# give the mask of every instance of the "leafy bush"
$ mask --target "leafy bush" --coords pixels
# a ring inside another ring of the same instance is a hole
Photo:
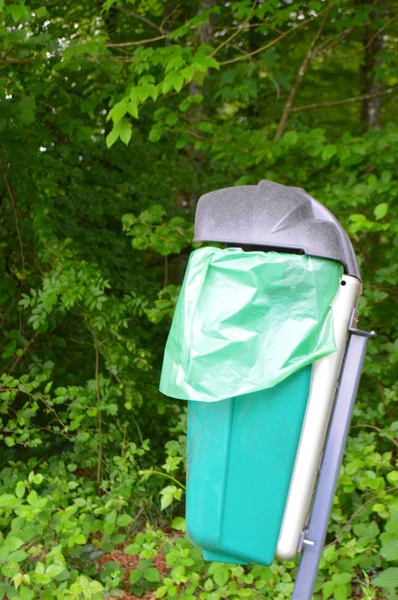
[[[398,144],[396,89],[396,23],[392,3],[282,0],[278,2],[165,2],[161,0],[69,3],[22,1],[0,3],[0,106],[1,156],[0,329],[0,597],[10,600],[116,598],[127,592],[183,599],[260,598],[289,599],[293,588],[296,562],[276,563],[271,567],[207,564],[184,535],[185,405],[162,397],[157,389],[164,345],[192,242],[194,208],[199,195],[222,186],[255,184],[262,178],[304,188],[333,211],[352,237],[365,283],[360,302],[361,327],[378,331],[369,348],[314,595],[323,599],[395,599],[398,585],[396,421],[397,299],[397,180],[394,176]]]

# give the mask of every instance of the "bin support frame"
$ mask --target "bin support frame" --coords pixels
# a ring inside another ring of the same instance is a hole
[[[356,329],[357,313],[354,308],[349,329],[349,338],[341,371],[339,384],[326,441],[318,479],[314,493],[313,502],[307,527],[302,537],[302,552],[293,593],[292,600],[311,600],[317,573],[326,535],[336,487],[350,426],[351,418],[358,388],[368,340],[376,334],[372,331],[368,332]]]

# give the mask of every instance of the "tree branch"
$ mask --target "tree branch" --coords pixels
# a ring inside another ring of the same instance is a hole
[[[122,47],[135,46],[147,43],[149,43],[164,39],[168,37],[168,34],[163,34],[163,35],[141,40],[133,41],[129,42],[111,43],[106,44],[107,47]]]
[[[96,336],[94,336],[95,344],[95,382],[96,396],[98,404],[97,421],[98,425],[99,441],[98,455],[97,472],[97,480],[102,482],[102,421],[101,398],[100,386],[99,377],[99,342]]]
[[[338,106],[350,103],[360,102],[361,101],[369,98],[376,97],[393,93],[394,91],[398,91],[398,85],[381,92],[373,94],[367,94],[335,101],[333,101],[322,103],[315,103],[297,107],[290,109],[290,112],[298,112],[308,110],[315,108],[320,108]]]
[[[380,27],[361,49],[361,50],[345,54],[344,54],[338,57],[341,59],[343,59],[351,57],[356,56],[359,54],[363,54],[361,53],[368,48],[377,37],[387,26],[393,22],[398,19],[398,14],[394,14],[382,27]]]
[[[382,437],[384,437],[390,441],[398,448],[398,441],[394,440],[391,436],[386,433],[380,428],[376,426],[369,424],[358,424],[350,427],[352,428],[350,429],[357,429],[366,428],[371,429],[377,432]]]
[[[219,63],[221,65],[225,65],[230,64],[246,59],[248,59],[257,54],[266,50],[271,47],[277,43],[282,39],[288,35],[296,31],[305,24],[308,22],[304,21],[295,27],[288,30],[281,34],[280,36],[269,42],[265,45],[249,53],[246,53],[242,55]]]
[[[4,65],[5,64],[13,64],[28,65],[33,64],[34,60],[34,58],[20,58],[22,59],[12,57],[6,58],[2,56],[2,60],[0,60],[0,64]]]
[[[297,75],[296,79],[288,98],[283,110],[282,114],[275,136],[275,138],[281,137],[284,133],[289,115],[291,111],[291,108],[296,96],[301,83],[305,75],[309,65],[313,57],[315,47],[317,42],[321,35],[328,18],[333,5],[329,5],[326,10],[324,17],[320,26],[313,39],[306,55]]]
[[[325,549],[331,546],[339,541],[344,531],[348,528],[358,515],[361,512],[370,504],[377,499],[385,496],[388,492],[394,491],[398,489],[396,486],[390,488],[379,494],[375,494],[362,505],[360,505],[350,518],[340,530],[338,534],[333,541],[326,545],[324,548]]]
[[[253,14],[257,4],[257,0],[255,0],[248,15],[246,19],[240,27],[228,38],[221,43],[210,55],[210,56],[214,56],[220,49],[226,45],[235,37],[242,31],[249,22]]]
[[[318,55],[329,51],[343,40],[344,40],[352,33],[358,28],[354,26],[345,30],[336,38],[328,40],[324,43],[319,45],[317,49],[314,51],[313,56],[318,56]]]
[[[303,21],[294,27],[282,33],[281,35],[265,45],[253,51],[237,57],[219,63],[220,65],[224,65],[231,64],[237,62],[241,60],[247,59],[257,54],[266,50],[274,45],[280,41],[280,40],[304,26],[306,26],[330,9],[328,7],[318,13],[318,15],[307,20],[303,20]]]
[[[23,275],[25,262],[24,254],[23,245],[18,219],[16,208],[15,201],[10,185],[7,180],[5,176],[4,179],[7,189],[13,208],[14,215],[15,219],[17,233],[19,241],[20,248],[21,254],[21,269]]]
[[[25,354],[33,344],[37,338],[40,332],[37,331],[28,342],[24,348],[23,348],[22,352],[15,360],[7,373],[11,374],[15,369]]]
[[[151,27],[161,32],[162,33],[164,33],[164,30],[159,26],[155,23],[146,17],[132,12],[124,8],[116,6],[112,6],[112,9],[115,10],[122,12],[140,21],[145,23]]]

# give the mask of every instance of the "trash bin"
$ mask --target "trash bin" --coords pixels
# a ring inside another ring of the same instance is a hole
[[[186,506],[187,532],[192,541],[202,548],[204,558],[221,562],[271,564],[276,556],[291,558],[298,552],[310,505],[345,349],[349,324],[361,290],[360,278],[353,250],[346,233],[329,211],[302,190],[264,181],[257,185],[229,188],[207,194],[199,200],[195,222],[195,241],[224,243],[225,249],[206,247],[192,253],[165,351],[160,390],[167,395],[188,400],[187,491]]]

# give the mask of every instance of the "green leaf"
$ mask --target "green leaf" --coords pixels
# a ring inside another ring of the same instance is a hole
[[[19,549],[24,543],[20,538],[13,536],[8,536],[5,541],[5,543],[8,549],[12,552]]]
[[[33,490],[28,494],[27,498],[27,502],[32,506],[36,506],[38,502],[38,495],[36,491],[34,490]]]
[[[17,550],[15,551],[10,553],[7,560],[11,561],[12,562],[19,563],[23,561],[27,558],[28,554],[25,551],[21,550]]]
[[[161,490],[161,509],[163,510],[169,506],[170,506],[174,499],[180,500],[182,493],[182,489],[178,488],[173,485],[169,485],[171,486],[167,486]]]
[[[65,570],[64,566],[60,564],[51,564],[46,568],[45,573],[52,578],[56,577]]]
[[[132,136],[132,127],[130,123],[124,120],[118,122],[113,128],[107,137],[106,142],[109,149],[116,141],[119,137],[127,146]]]
[[[367,536],[375,538],[380,532],[378,525],[374,520],[369,522],[361,523],[356,524],[353,529],[354,533],[359,537],[365,537]]]
[[[168,590],[168,586],[164,586],[161,586],[156,590],[155,595],[156,598],[162,598],[167,594]]]
[[[131,585],[135,585],[141,579],[142,575],[142,574],[141,570],[137,569],[133,569],[130,574],[129,579]]]
[[[122,527],[128,526],[134,519],[130,515],[126,514],[121,514],[117,519],[117,524]]]
[[[334,156],[337,152],[337,147],[334,145],[329,145],[325,146],[322,152],[322,158],[327,161],[328,160]]]
[[[229,571],[227,567],[223,565],[221,565],[214,570],[213,576],[214,580],[217,585],[222,586],[226,584],[228,580],[229,576]]]
[[[132,101],[130,103],[129,101],[127,108],[127,112],[134,118],[138,119],[139,117],[138,111],[138,107],[136,103]]]
[[[290,146],[292,146],[296,144],[298,140],[298,135],[296,131],[289,131],[285,133],[283,137],[284,141]]]
[[[396,470],[394,470],[389,473],[388,473],[386,477],[390,484],[395,485],[398,483],[398,471]]]
[[[177,517],[173,519],[172,523],[172,527],[177,530],[184,532],[186,531],[186,522],[185,518],[181,517]]]
[[[35,572],[39,575],[43,575],[45,571],[45,567],[43,563],[39,561],[39,562],[36,563]]]
[[[127,146],[131,138],[132,134],[132,125],[127,122],[123,121],[119,123],[123,124],[122,125],[120,129],[120,138],[125,144]]]
[[[14,4],[10,4],[12,5],[6,6],[6,12],[10,14],[15,22],[18,22],[22,20],[27,20],[29,16],[29,14],[25,6]]]
[[[372,583],[376,586],[388,588],[394,588],[398,587],[398,568],[394,567],[391,567],[386,569],[376,576]]]
[[[35,592],[32,590],[22,585],[19,590],[19,595],[21,599],[22,600],[33,600],[35,597]]]
[[[19,481],[16,486],[15,491],[15,493],[17,498],[23,498],[26,488],[25,484],[21,481]]]
[[[331,581],[326,581],[322,587],[323,599],[326,600],[332,596],[335,589],[335,584]]]
[[[389,518],[385,526],[385,532],[390,533],[392,533],[398,536],[398,511],[396,510],[392,510],[391,509]]]
[[[0,508],[4,507],[7,508],[12,508],[19,504],[20,500],[13,495],[11,494],[4,494],[0,495]]]
[[[153,567],[149,567],[144,573],[144,579],[150,582],[160,582],[161,580],[160,574],[157,568]]]
[[[109,148],[116,142],[119,137],[119,134],[115,127],[111,130],[111,131],[106,138],[106,143],[108,148]]]
[[[124,548],[124,553],[133,555],[138,554],[141,548],[139,544],[137,543],[133,543]]]
[[[382,203],[377,205],[374,209],[374,215],[376,219],[376,220],[380,220],[386,216],[389,207],[387,203]]]
[[[19,567],[17,563],[8,563],[10,564],[3,565],[1,569],[1,571],[6,577],[10,578],[14,577],[18,572],[19,574]]]
[[[170,72],[166,77],[163,83],[162,88],[163,94],[167,94],[170,90],[174,89],[175,91],[180,92],[184,83],[184,77],[181,75],[174,72]]]
[[[347,600],[349,591],[349,587],[346,585],[340,585],[335,588],[334,593],[334,599],[337,600]]]
[[[20,586],[22,582],[23,574],[20,572],[19,571],[12,579],[12,580],[16,589]]]
[[[382,542],[382,546],[380,550],[380,553],[386,560],[391,561],[398,560],[398,539],[397,535],[388,533],[383,533],[380,537]]]
[[[106,119],[108,122],[111,118],[115,125],[117,123],[124,117],[128,110],[128,98],[126,98],[114,105],[113,107],[108,114]]]

